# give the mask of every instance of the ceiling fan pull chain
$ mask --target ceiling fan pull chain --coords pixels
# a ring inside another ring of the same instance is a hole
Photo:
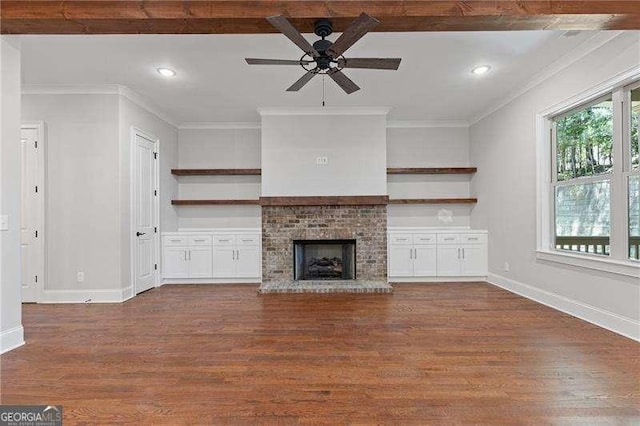
[[[323,73],[322,78],[322,105],[324,108],[325,104],[325,76]]]

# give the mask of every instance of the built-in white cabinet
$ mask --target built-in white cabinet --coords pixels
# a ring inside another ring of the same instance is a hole
[[[261,263],[260,236],[259,232],[236,232],[224,230],[207,232],[180,232],[164,233],[163,238],[163,258],[162,271],[164,279],[179,279],[183,280],[194,279],[194,282],[199,282],[203,279],[211,279],[215,281],[221,279],[259,279],[261,274]]]
[[[216,235],[214,238],[214,277],[219,278],[254,278],[260,276],[260,238],[259,234],[244,234],[242,235]]]
[[[389,279],[398,278],[406,279],[417,278],[444,277],[483,277],[487,275],[487,235],[485,231],[462,231],[441,230],[429,232],[409,231],[398,231],[390,230],[388,238],[389,246],[388,251]]]
[[[388,253],[389,271],[389,276],[400,277],[427,276],[436,275],[437,260],[436,239],[436,234],[409,234],[401,233],[399,234],[391,234],[389,237],[390,244]]]
[[[188,235],[183,236],[163,236],[163,268],[162,270],[164,278],[211,278],[213,275],[213,269],[211,236],[205,235]]]

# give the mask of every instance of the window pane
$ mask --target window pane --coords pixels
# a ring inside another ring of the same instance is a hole
[[[556,187],[555,202],[555,210],[556,248],[559,249],[608,255],[610,250],[609,244],[610,226],[610,182],[608,180],[598,182],[560,186]]]
[[[640,134],[640,87],[631,92],[631,121],[630,119],[631,127],[631,157],[632,169],[636,169],[640,168],[640,154],[639,150]]]
[[[640,260],[640,176],[630,176],[629,181],[629,255],[631,259]]]
[[[579,177],[596,175],[610,172],[612,168],[612,161],[613,109],[611,99],[578,111],[556,121],[556,148],[557,152],[556,165],[558,181],[562,181]]]

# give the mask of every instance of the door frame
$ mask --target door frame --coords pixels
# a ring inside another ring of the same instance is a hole
[[[153,209],[155,216],[156,225],[158,228],[158,232],[154,233],[153,242],[155,261],[158,267],[154,272],[154,283],[156,288],[161,284],[160,277],[160,224],[160,201],[161,191],[159,174],[160,176],[160,140],[151,134],[132,125],[130,132],[130,172],[129,187],[130,209],[130,222],[129,226],[130,242],[130,276],[132,293],[130,297],[126,297],[126,299],[137,296],[136,286],[137,266],[135,253],[136,243],[136,237],[134,236],[135,220],[135,202],[136,150],[136,135],[144,138],[155,144],[155,151],[157,154],[158,163],[156,165],[154,179],[158,194],[154,199],[154,205]]]
[[[43,299],[46,280],[47,253],[46,248],[46,211],[47,191],[46,182],[47,178],[46,167],[46,139],[45,124],[43,121],[21,122],[21,131],[28,129],[36,130],[38,147],[36,154],[38,165],[36,183],[40,196],[36,198],[37,217],[35,225],[38,231],[38,237],[33,245],[37,252],[35,256],[38,260],[34,268],[38,279],[36,289],[36,298],[35,303],[41,303]],[[21,209],[24,207],[21,199]]]

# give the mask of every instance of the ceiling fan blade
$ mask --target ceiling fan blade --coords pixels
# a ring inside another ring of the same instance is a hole
[[[288,91],[298,91],[312,79],[316,74],[315,70],[310,70],[299,79],[292,85],[286,90]]]
[[[319,54],[316,50],[302,35],[287,19],[284,15],[278,15],[265,18],[272,25],[288,38],[305,52],[313,57],[319,56]]]
[[[251,65],[304,65],[308,64],[313,63],[313,61],[301,60],[292,60],[270,59],[246,58],[245,57],[246,62]]]
[[[330,48],[329,52],[334,59],[340,56],[349,48],[370,30],[380,23],[377,19],[371,17],[363,12],[338,38]]]
[[[401,62],[401,58],[340,58],[338,61],[338,66],[342,68],[353,68],[372,69],[393,70],[397,70]]]
[[[337,68],[333,68],[332,70],[327,73],[346,93],[349,94],[361,89],[357,85]]]

